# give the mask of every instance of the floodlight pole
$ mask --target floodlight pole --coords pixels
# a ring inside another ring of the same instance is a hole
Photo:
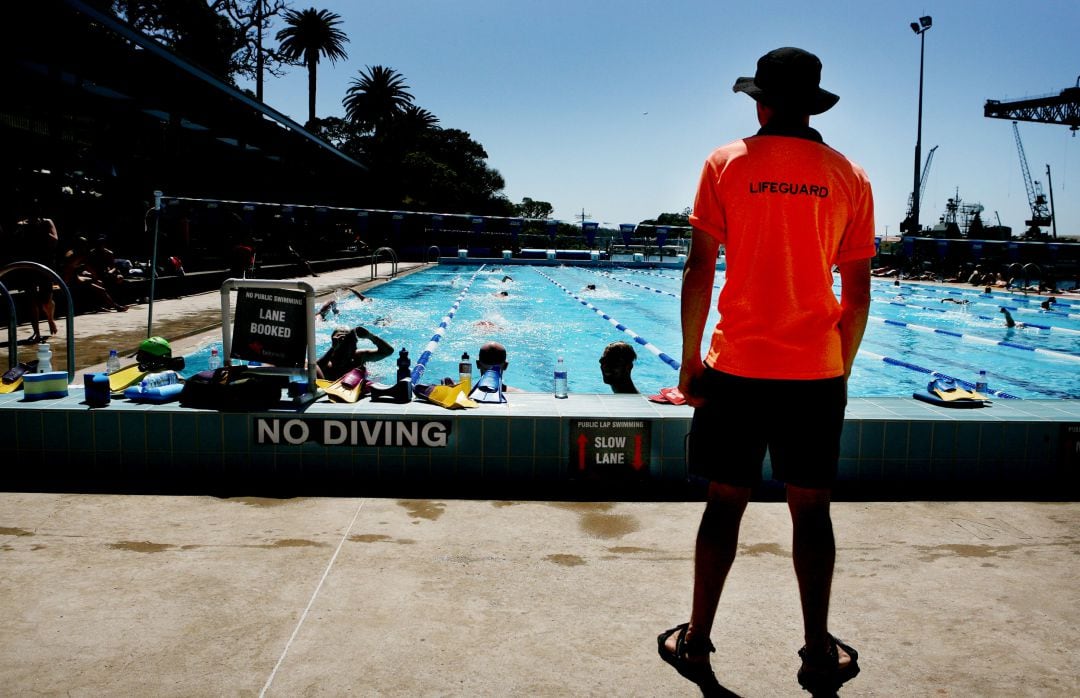
[[[920,180],[923,90],[925,34],[932,25],[932,20],[928,15],[920,18],[918,22],[912,22],[910,26],[915,33],[920,36],[920,55],[917,136],[914,157],[914,172],[911,217],[911,232],[918,233],[920,229],[920,194],[921,184]]]

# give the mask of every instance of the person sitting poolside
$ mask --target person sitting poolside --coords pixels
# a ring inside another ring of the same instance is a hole
[[[353,369],[363,368],[367,363],[380,360],[393,354],[394,350],[391,345],[362,326],[358,326],[352,329],[343,326],[335,328],[331,337],[331,346],[316,363],[316,373],[319,378],[335,381]],[[367,338],[375,345],[375,349],[357,349],[358,340]]]
[[[599,361],[604,383],[610,386],[613,392],[617,394],[630,394],[639,392],[633,382],[631,375],[633,364],[637,356],[632,346],[625,342],[615,341],[606,346]]]

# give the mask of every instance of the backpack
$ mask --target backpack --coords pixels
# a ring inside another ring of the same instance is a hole
[[[281,399],[282,380],[280,376],[271,376],[247,370],[245,366],[228,366],[200,372],[187,379],[180,396],[180,405],[186,407],[227,411],[256,411],[269,409],[277,406]]]

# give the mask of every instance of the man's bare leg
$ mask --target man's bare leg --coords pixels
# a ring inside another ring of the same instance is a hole
[[[800,593],[803,618],[805,647],[811,652],[827,651],[831,644],[828,628],[828,616],[835,559],[835,541],[830,513],[831,490],[806,488],[787,485],[787,498],[793,525],[793,560]],[[850,662],[850,658],[843,649],[838,648],[840,668]]]
[[[723,587],[736,555],[740,523],[751,493],[751,489],[715,483],[710,483],[707,504],[700,523],[696,541],[695,556],[693,605],[689,628],[685,639],[689,641],[696,637],[709,638]],[[665,641],[665,645],[673,654],[676,650],[677,638],[674,634]],[[690,659],[708,663],[708,653]]]

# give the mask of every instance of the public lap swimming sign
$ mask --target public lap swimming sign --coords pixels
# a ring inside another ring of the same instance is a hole
[[[242,288],[238,290],[231,357],[283,366],[301,366],[306,356],[306,336],[298,328],[304,328],[308,320],[306,295],[302,292],[284,289],[262,289]]]

